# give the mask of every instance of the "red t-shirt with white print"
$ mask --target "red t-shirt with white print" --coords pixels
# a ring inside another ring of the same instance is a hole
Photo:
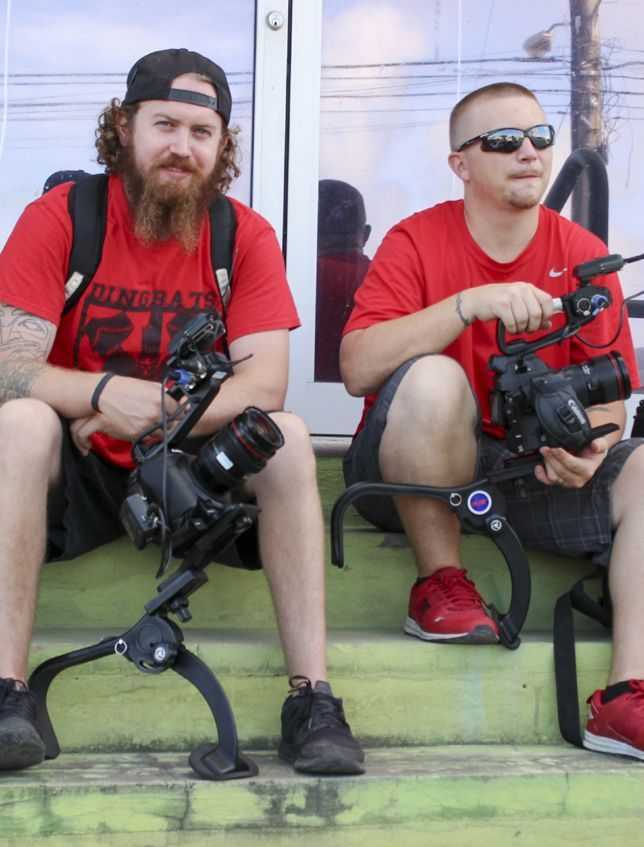
[[[53,365],[93,372],[110,371],[120,375],[159,381],[171,338],[199,313],[223,311],[210,257],[210,218],[205,216],[197,248],[189,255],[175,238],[145,246],[134,234],[133,219],[120,177],[109,176],[107,222],[101,261],[94,277],[75,307],[63,317],[64,290],[72,241],[72,226],[67,204],[71,182],[53,189],[26,207],[0,255],[0,301],[57,324],[58,330],[48,361]],[[234,251],[232,293],[225,315],[227,343],[248,334],[300,326],[297,313],[285,276],[283,257],[273,230],[264,218],[233,198],[237,226]],[[130,444],[99,433],[93,437],[93,448],[109,462],[131,468]]]

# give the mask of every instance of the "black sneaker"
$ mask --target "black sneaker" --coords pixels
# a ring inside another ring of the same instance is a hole
[[[0,770],[19,770],[42,762],[45,755],[45,746],[36,728],[36,703],[33,695],[24,684],[13,679],[0,679]]]
[[[294,677],[288,682],[295,687],[284,703],[281,716],[282,736],[278,751],[280,758],[292,764],[297,771],[318,774],[363,774],[364,754],[359,744],[352,735],[344,714],[341,699],[333,697],[328,683],[319,680],[313,688],[309,679],[304,677]]]

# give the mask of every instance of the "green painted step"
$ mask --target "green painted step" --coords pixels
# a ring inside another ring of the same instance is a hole
[[[398,631],[362,632],[333,632],[329,640],[329,675],[336,694],[344,699],[347,716],[356,735],[370,746],[388,746],[483,743],[546,744],[560,741],[555,708],[551,643],[535,635],[527,636],[519,649],[511,652],[500,646],[432,645],[408,637]],[[143,674],[125,659],[113,656],[63,672],[53,684],[50,694],[50,712],[63,750],[80,752],[86,750],[118,751],[187,749],[214,738],[215,728],[204,701],[192,686],[169,670],[161,675]],[[288,689],[277,639],[262,632],[195,630],[188,635],[187,645],[215,671],[232,705],[243,746],[274,750],[279,733],[279,714]],[[610,643],[582,638],[578,644],[580,703],[597,687],[603,686],[610,658]],[[34,665],[51,656],[92,643],[99,633],[60,631],[39,633],[30,659]]]
[[[127,539],[121,539],[74,561],[46,566],[43,571],[37,618],[38,628],[58,627],[127,628],[140,617],[145,603],[155,595],[158,548],[138,552]],[[345,535],[345,560],[349,569],[340,570],[329,563],[327,567],[327,619],[330,628],[347,628],[367,630],[399,627],[404,620],[410,587],[415,579],[413,557],[402,536],[386,534],[357,524],[357,519]],[[206,569],[210,581],[190,598],[195,626],[238,629],[259,628],[274,629],[274,616],[263,573],[243,571],[213,564]],[[530,557],[533,586],[532,600],[526,626],[526,631],[550,631],[555,599],[591,569],[590,563],[532,552]],[[506,565],[492,542],[480,536],[464,536],[462,544],[464,561],[483,596],[503,610],[508,607],[509,579]],[[580,630],[599,632],[599,626],[585,618],[580,620]]]
[[[124,538],[71,562],[46,566],[43,571],[37,621],[38,628],[59,627],[79,628],[90,627],[127,628],[140,616],[144,605],[156,592],[155,574],[159,563],[159,549],[153,546],[140,553]],[[399,626],[405,616],[409,589],[415,577],[413,556],[402,535],[384,534],[372,528],[350,508],[345,519],[345,572],[332,566],[327,554],[328,623],[330,628],[370,629]],[[241,629],[264,627],[274,629],[273,611],[263,575],[211,564],[207,572],[211,581],[191,598],[196,626]],[[533,597],[526,625],[526,631],[550,631],[554,600],[591,569],[586,562],[532,552],[530,558],[533,580]],[[504,561],[492,542],[480,536],[463,536],[463,558],[484,597],[503,610],[508,604],[509,578]],[[340,458],[318,457],[318,478],[327,525],[332,505],[344,489]],[[579,622],[580,630],[598,632],[600,628],[586,618]]]
[[[69,755],[34,770],[2,776],[2,813],[0,817],[0,846],[5,847],[100,845],[113,847],[204,847],[224,845],[238,847],[285,847],[305,843],[323,847],[390,847],[392,839],[405,847],[478,847],[485,842],[500,847],[541,847],[558,844],[611,847],[644,844],[644,764],[562,747],[443,747],[368,751],[368,774],[353,778],[319,778],[297,775],[271,755],[256,754],[261,773],[254,779],[215,783],[193,779],[183,754]]]

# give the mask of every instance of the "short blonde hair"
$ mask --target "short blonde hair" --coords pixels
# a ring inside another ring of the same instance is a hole
[[[450,148],[453,153],[466,139],[459,138],[460,125],[462,116],[473,103],[481,99],[492,99],[496,97],[523,96],[539,102],[535,94],[527,88],[519,84],[510,82],[499,82],[490,84],[477,89],[467,94],[455,105],[450,114],[449,123],[449,132]]]

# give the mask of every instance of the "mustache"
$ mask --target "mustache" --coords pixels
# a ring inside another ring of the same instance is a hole
[[[197,169],[184,159],[176,154],[170,154],[154,166],[154,170],[159,170],[163,168],[170,167],[189,173],[195,173]]]

